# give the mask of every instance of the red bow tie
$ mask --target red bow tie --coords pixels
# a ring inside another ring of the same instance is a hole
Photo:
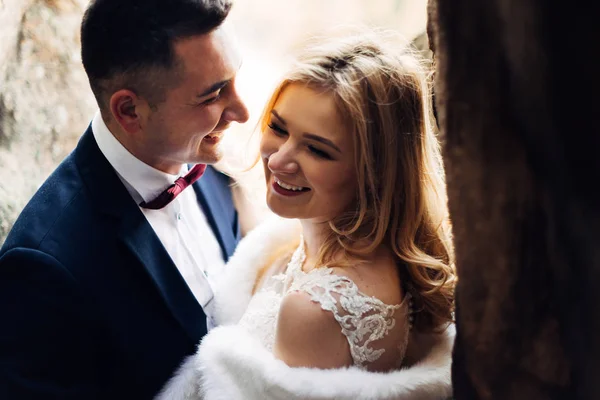
[[[197,164],[184,176],[177,179],[174,184],[167,188],[154,199],[147,203],[143,201],[140,205],[140,207],[154,210],[161,209],[171,202],[176,197],[186,188],[201,178],[204,173],[206,168],[206,164]]]

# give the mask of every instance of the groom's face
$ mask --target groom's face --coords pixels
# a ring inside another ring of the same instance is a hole
[[[232,33],[227,26],[223,26],[210,33],[176,41],[174,48],[179,65],[176,69],[180,75],[176,86],[167,90],[165,100],[153,108],[148,117],[143,131],[146,150],[153,153],[159,160],[159,169],[178,171],[183,163],[216,163],[221,157],[219,142],[232,121],[242,123],[248,120],[248,112],[237,91],[236,84],[236,75],[241,63],[241,59]]]

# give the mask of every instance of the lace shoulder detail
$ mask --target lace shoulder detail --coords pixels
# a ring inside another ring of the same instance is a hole
[[[394,316],[396,311],[409,302],[408,293],[401,305],[388,305],[375,297],[366,295],[360,291],[357,285],[348,277],[334,274],[332,269],[325,267],[314,269],[310,272],[296,275],[288,291],[303,291],[310,295],[313,302],[319,303],[322,309],[331,312],[341,327],[342,332],[348,340],[350,351],[355,365],[364,368],[369,364],[379,359],[386,349],[376,349],[375,342],[385,337],[394,327],[396,323]],[[403,343],[400,347],[405,347],[407,343]],[[400,349],[403,355],[405,349]]]

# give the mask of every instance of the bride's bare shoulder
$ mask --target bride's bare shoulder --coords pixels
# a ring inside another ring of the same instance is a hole
[[[274,355],[290,366],[294,367],[333,368],[339,368],[351,365],[352,361],[347,340],[341,331],[340,326],[332,313],[322,309],[319,303],[314,302],[308,293],[301,291],[292,291],[285,296],[281,304],[277,325],[274,350]]]

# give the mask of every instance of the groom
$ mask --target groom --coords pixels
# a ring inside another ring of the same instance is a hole
[[[15,224],[0,252],[0,399],[150,399],[159,391],[187,354],[193,354],[210,321],[212,293],[207,268],[222,265],[232,253],[240,237],[239,224],[226,177],[206,165],[220,160],[219,140],[231,122],[245,122],[249,115],[236,90],[236,74],[241,62],[225,20],[231,5],[228,0],[92,0],[84,17],[81,29],[82,60],[100,110],[76,147],[36,193]]]

